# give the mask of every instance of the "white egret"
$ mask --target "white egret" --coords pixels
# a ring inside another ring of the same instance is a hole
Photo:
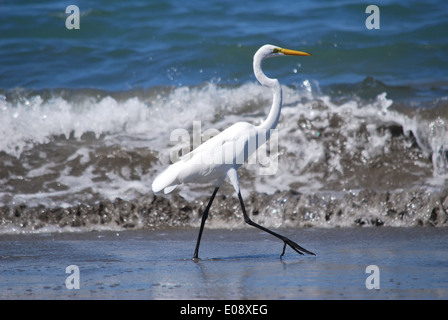
[[[189,153],[184,156],[177,162],[171,165],[167,169],[157,176],[152,185],[152,189],[155,194],[161,191],[169,193],[180,184],[194,182],[202,183],[216,181],[215,189],[202,216],[201,224],[193,259],[198,259],[199,247],[204,226],[211,206],[220,186],[227,176],[238,195],[245,222],[253,226],[271,234],[280,239],[284,242],[283,250],[280,257],[284,256],[286,244],[300,254],[306,253],[312,255],[313,253],[303,248],[288,238],[283,236],[253,222],[247,214],[241,194],[238,178],[237,170],[257,148],[269,139],[271,130],[275,129],[278,123],[281,111],[282,101],[282,93],[281,86],[278,80],[269,78],[264,74],[261,68],[262,61],[267,58],[286,55],[303,56],[311,55],[304,52],[286,49],[271,45],[264,45],[254,54],[253,67],[255,76],[262,85],[271,89],[273,94],[272,106],[267,117],[261,124],[257,126],[244,122],[237,123],[226,129],[219,134],[205,142]]]

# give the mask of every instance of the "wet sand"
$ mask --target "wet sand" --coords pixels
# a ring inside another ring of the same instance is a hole
[[[129,231],[10,235],[0,235],[0,299],[264,299],[268,300],[315,299],[448,299],[448,228],[417,228],[362,227],[356,228],[307,228],[278,230],[309,250],[315,252],[317,256],[300,256],[288,248],[283,259],[279,259],[283,244],[272,236],[251,228],[228,230],[205,229],[200,254],[202,260],[195,262],[191,260],[198,230],[193,228]],[[368,265],[377,265],[379,273],[379,289],[367,289],[366,278],[374,274],[366,273]],[[69,277],[69,286],[75,284],[73,271],[66,274],[66,268],[73,264],[79,268],[79,289],[68,289],[65,282]]]

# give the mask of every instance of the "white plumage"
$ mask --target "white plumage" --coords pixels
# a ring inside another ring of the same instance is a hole
[[[198,253],[200,241],[205,221],[214,198],[220,186],[227,176],[238,195],[245,219],[247,223],[273,235],[284,241],[282,257],[285,251],[286,245],[288,245],[300,254],[306,253],[313,254],[289,239],[259,225],[251,221],[247,215],[241,195],[240,190],[237,171],[239,167],[245,163],[249,156],[257,150],[263,143],[269,139],[271,130],[276,128],[280,117],[282,101],[282,93],[280,84],[277,79],[268,78],[261,69],[261,64],[264,59],[271,57],[286,55],[309,56],[310,54],[298,51],[290,50],[271,45],[264,45],[255,53],[253,63],[254,73],[258,81],[263,85],[271,89],[273,94],[273,100],[271,109],[265,121],[258,126],[243,122],[238,122],[202,144],[194,150],[184,156],[177,162],[171,165],[167,169],[157,176],[152,185],[152,189],[155,194],[161,191],[169,193],[175,189],[178,185],[191,182],[200,183],[215,181],[216,185],[212,196],[203,215],[195,252],[194,259],[198,259]]]

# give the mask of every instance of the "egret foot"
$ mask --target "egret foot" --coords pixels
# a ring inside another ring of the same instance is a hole
[[[314,253],[307,250],[300,246],[296,243],[293,241],[289,239],[284,237],[282,240],[284,241],[284,244],[282,252],[280,256],[281,259],[285,253],[286,245],[289,245],[293,250],[302,255],[305,253],[316,256],[315,255]]]

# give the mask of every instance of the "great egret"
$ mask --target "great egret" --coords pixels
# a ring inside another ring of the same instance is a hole
[[[162,189],[166,193],[170,192],[180,184],[192,182],[204,183],[205,182],[216,181],[215,189],[202,216],[201,224],[193,259],[198,259],[198,253],[204,226],[211,206],[220,186],[227,176],[238,195],[245,222],[255,227],[273,235],[284,242],[283,250],[280,257],[284,256],[286,244],[299,254],[307,253],[311,255],[315,254],[303,248],[288,238],[283,236],[253,222],[247,215],[240,189],[237,170],[259,146],[269,139],[271,130],[276,128],[280,117],[282,102],[282,90],[278,80],[269,78],[264,74],[261,68],[262,61],[267,58],[286,55],[301,56],[311,56],[304,52],[286,49],[271,45],[264,45],[254,54],[253,67],[255,76],[262,85],[271,89],[273,94],[272,106],[268,115],[264,122],[257,126],[244,122],[239,122],[226,129],[214,137],[208,140],[192,151],[184,156],[177,162],[171,165],[167,169],[157,176],[152,185],[153,192],[158,194]]]

